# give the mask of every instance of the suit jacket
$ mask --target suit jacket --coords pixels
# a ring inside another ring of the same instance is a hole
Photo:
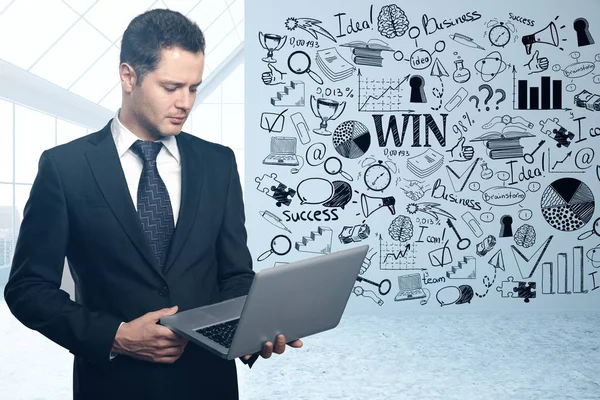
[[[177,305],[181,311],[247,294],[253,277],[251,256],[247,247],[242,192],[234,155],[230,148],[202,140],[182,131],[176,138],[181,155],[182,171],[182,196],[180,212],[163,273],[156,263],[144,234],[130,194],[111,133],[110,122],[101,130],[71,142],[45,151],[40,158],[38,172],[25,207],[9,279],[5,289],[5,300],[11,311],[24,325],[41,333],[74,354],[74,399],[238,399],[236,362],[223,360],[192,343],[188,344],[180,359],[171,364],[145,362],[121,355],[109,362],[109,355],[118,326],[148,312]],[[75,284],[75,302],[60,287],[65,255]]]

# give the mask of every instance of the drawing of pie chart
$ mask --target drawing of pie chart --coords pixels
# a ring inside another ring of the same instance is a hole
[[[350,120],[342,123],[337,127],[333,133],[333,144],[337,152],[342,156],[349,159],[354,159],[363,156],[369,149],[371,141],[370,133],[365,125],[358,121]]]
[[[541,203],[541,208],[542,214],[547,222],[553,227],[562,231],[574,231],[579,229],[589,222],[593,215],[595,206],[594,196],[589,187],[584,183],[577,179],[571,178],[563,178],[555,181],[546,188],[542,196]]]

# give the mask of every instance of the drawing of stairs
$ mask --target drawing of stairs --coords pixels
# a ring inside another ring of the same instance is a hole
[[[300,242],[296,242],[295,245],[296,250],[303,252],[322,254],[329,254],[331,251],[331,245],[332,241],[333,233],[332,229],[328,227],[324,227],[320,226],[317,231],[312,231],[310,236],[304,236]]]
[[[271,104],[274,106],[290,107],[301,106],[305,106],[305,86],[304,82],[300,81],[291,81],[290,85],[286,85],[283,91],[278,91],[277,96],[271,98]]]
[[[476,279],[476,259],[471,256],[464,256],[463,261],[459,261],[457,266],[452,266],[450,271],[446,271],[447,278],[454,279]]]

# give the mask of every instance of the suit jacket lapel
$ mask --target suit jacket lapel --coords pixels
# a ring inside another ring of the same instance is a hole
[[[117,151],[116,147],[111,135],[111,120],[103,129],[90,137],[89,141],[97,147],[87,152],[86,156],[94,177],[111,210],[137,249],[158,274],[163,275],[156,262],[141,226],[140,221],[131,197]]]
[[[176,137],[181,157],[181,175],[182,179],[181,183],[181,204],[176,226],[175,230],[172,237],[170,247],[164,267],[165,273],[170,269],[180,253],[189,236],[189,232],[195,221],[200,202],[202,185],[206,174],[204,165],[205,161],[203,156],[196,153],[192,147],[189,134],[182,132]]]

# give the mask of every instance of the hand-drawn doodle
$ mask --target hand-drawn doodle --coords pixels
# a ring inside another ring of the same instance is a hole
[[[488,167],[487,162],[482,160],[482,165],[481,163],[482,170],[480,174],[480,177],[485,180],[492,178],[493,174],[493,170],[492,170]]]
[[[583,91],[574,96],[574,102],[577,107],[586,109],[590,111],[600,111],[600,96],[592,93],[584,89]]]
[[[305,52],[301,50],[298,50],[291,53],[288,58],[287,64],[290,70],[294,73],[298,75],[308,74],[311,79],[318,84],[324,84],[323,79],[315,72],[311,70],[312,61],[309,55]]]
[[[587,251],[586,254],[587,259],[591,262],[591,265],[595,268],[600,268],[600,245],[596,245],[595,247]]]
[[[390,79],[371,79],[364,77],[359,68],[358,75],[358,112],[415,112],[411,110],[402,109],[402,98],[401,91],[404,90],[400,87],[406,82],[408,82],[410,75],[406,75],[404,78]]]
[[[391,289],[391,281],[388,279],[384,279],[379,283],[377,283],[368,279],[364,278],[360,276],[357,276],[355,281],[368,283],[377,287],[379,292],[382,296],[388,294]]]
[[[482,199],[488,204],[494,206],[498,206],[502,207],[515,205],[520,203],[526,199],[526,193],[522,190],[516,187],[499,186],[495,186],[489,188],[484,191],[482,195]]]
[[[353,293],[357,296],[363,296],[369,298],[371,298],[377,305],[382,306],[385,302],[379,298],[373,291],[369,290],[365,290],[360,286],[355,286],[353,289]]]
[[[588,223],[593,215],[595,206],[595,202],[593,193],[587,185],[578,179],[568,177],[556,180],[545,189],[541,199],[541,208],[544,219],[554,228],[566,232],[578,230]]]
[[[359,274],[362,275],[366,272],[371,265],[372,263],[372,259],[376,254],[377,256],[377,252],[371,247],[368,251],[366,256],[362,264],[360,269]],[[373,254],[368,254],[371,253]]]
[[[408,61],[413,69],[418,70],[422,70],[426,69],[432,65],[433,59],[432,55],[436,53],[441,53],[445,50],[446,44],[444,41],[440,40],[435,43],[433,53],[423,48],[419,48],[414,51],[411,55],[408,60],[404,60],[403,53],[397,51],[394,55],[395,60],[400,61]]]
[[[287,73],[282,72],[275,67],[272,63],[267,64],[269,71],[263,72],[261,77],[264,84],[273,86],[274,85],[285,84],[286,82],[284,77]]]
[[[536,270],[548,247],[553,238],[551,234],[530,257],[525,256],[518,248],[511,244],[511,249],[522,278],[527,279],[531,278]],[[535,257],[539,253],[536,259]]]
[[[342,114],[345,109],[346,103],[345,101],[341,103],[335,100],[324,98],[317,99],[311,94],[310,101],[311,109],[315,117],[322,119],[318,129],[314,129],[313,132],[324,136],[329,136],[333,134],[327,129],[327,121],[335,120]]]
[[[264,112],[261,114],[260,127],[270,133],[281,133],[283,130],[285,122],[285,117],[283,114],[289,109],[286,109],[279,113],[274,113]]]
[[[523,298],[525,303],[529,303],[531,298],[536,298],[536,282],[528,282],[514,281],[514,277],[509,276],[506,281],[502,281],[502,286],[496,287],[496,290],[501,293],[503,298]]]
[[[575,166],[579,169],[584,170],[590,168],[593,162],[595,157],[595,153],[593,148],[587,147],[581,149],[576,153],[574,163],[575,161]]]
[[[378,235],[379,239],[379,260],[380,270],[400,270],[404,271],[417,270],[423,271],[427,269],[416,265],[416,245],[406,244],[402,244],[401,242],[393,241],[392,242],[384,241],[381,235]]]
[[[539,50],[536,51],[531,58],[528,63],[524,65],[529,71],[529,75],[546,71],[549,65],[549,61],[547,57],[539,57]]]
[[[529,164],[533,164],[534,162],[534,154],[545,144],[545,140],[541,140],[537,145],[533,151],[528,153],[524,153],[523,158],[525,162]]]
[[[575,60],[575,62],[563,68],[558,64],[553,65],[552,69],[556,72],[562,71],[565,77],[572,80],[564,89],[568,92],[573,92],[576,90],[577,86],[572,79],[577,79],[582,78],[591,74],[596,70],[596,63],[600,62],[600,53],[595,55],[594,62],[588,61],[578,61],[581,57],[581,53],[577,51],[570,52],[570,57]],[[600,74],[594,74],[593,79],[593,83],[600,84]]]
[[[486,289],[484,293],[482,294],[475,292],[475,295],[479,297],[480,298],[484,298],[489,292],[490,288],[495,282],[497,275],[497,268],[494,268],[494,275],[492,279],[490,279],[488,275],[485,275],[483,279],[482,278],[482,282]]]
[[[576,135],[565,128],[558,124],[559,120],[556,117],[552,119],[547,119],[544,121],[540,121],[541,128],[540,131],[548,136],[557,142],[556,145],[558,147],[569,147],[571,141]]]
[[[425,81],[423,77],[419,75],[412,75],[409,81],[409,84],[411,88],[410,101],[412,103],[427,103],[427,99],[425,93],[424,86],[425,88]]]
[[[413,201],[418,201],[424,197],[426,189],[428,191],[429,186],[425,184],[421,181],[413,180],[408,180],[408,186],[400,187],[403,191],[407,197]]]
[[[517,86],[516,70],[513,66],[513,109],[524,110],[559,110],[563,109],[562,100],[562,80],[552,80],[550,76],[541,76],[541,86],[536,86],[528,87],[529,84],[527,80],[518,80]]]
[[[346,244],[354,242],[360,242],[365,239],[369,237],[370,231],[370,227],[366,224],[360,224],[352,226],[344,226],[338,237],[341,243]]]
[[[494,266],[495,269],[500,269],[505,272],[505,264],[502,249],[499,249],[490,259],[487,264]]]
[[[592,277],[593,283],[593,288],[590,290],[593,291],[599,289],[600,289],[600,285],[597,285],[596,282],[595,276],[598,272],[599,271],[594,271],[594,272],[587,274]]]
[[[452,214],[441,208],[439,203],[429,202],[423,202],[418,204],[414,203],[409,203],[406,208],[406,209],[409,214],[414,214],[417,212],[422,212],[429,215],[433,217],[436,221],[440,219],[440,215],[447,218],[454,220],[456,219]]]
[[[489,235],[486,237],[480,242],[476,244],[476,254],[481,257],[485,255],[494,248],[494,247],[497,242],[496,238],[492,235]]]
[[[371,139],[368,128],[363,123],[353,120],[342,122],[336,129],[333,134],[333,144],[336,151],[342,156],[346,158],[353,159],[363,156],[368,150],[371,143]]]
[[[467,211],[461,217],[465,223],[470,229],[476,237],[480,238],[483,234],[483,232],[480,225],[476,219],[472,214],[471,212]]]
[[[264,260],[273,254],[280,255],[280,256],[288,254],[292,247],[291,240],[285,235],[277,235],[272,239],[270,244],[270,248],[258,256],[257,259],[259,262]]]
[[[459,107],[466,98],[468,96],[468,92],[463,88],[462,87],[458,89],[458,90],[443,107],[449,112],[453,111],[455,108]]]
[[[573,27],[576,32],[577,36],[578,46],[581,47],[587,46],[595,43],[593,38],[589,31],[589,23],[587,19],[583,18],[576,18],[573,24]]]
[[[308,126],[304,117],[301,113],[298,112],[291,115],[290,119],[291,119],[297,134],[302,144],[308,144],[311,140],[309,131]]]
[[[337,43],[337,40],[326,30],[319,25],[323,22],[316,19],[311,18],[293,17],[288,17],[285,22],[285,26],[289,31],[293,31],[296,29],[300,29],[310,34],[315,39],[319,39],[318,34],[322,35],[327,38]]]
[[[457,33],[450,35],[450,38],[457,43],[467,47],[472,48],[483,50],[485,50],[485,48],[484,48],[478,44],[470,37],[466,35],[460,33]]]
[[[384,51],[393,52],[394,50],[384,41],[377,39],[371,39],[366,42],[358,40],[339,45],[342,47],[347,47],[352,48],[352,53],[353,57],[352,60],[356,65],[360,65],[378,67],[383,67],[383,61],[382,52]]]
[[[500,232],[498,236],[499,237],[501,238],[506,237],[511,237],[513,236],[512,229],[513,218],[509,215],[505,215],[500,218]]]
[[[345,171],[342,170],[342,161],[337,157],[333,156],[326,159],[324,165],[324,170],[330,175],[335,175],[340,174],[346,179],[350,181],[354,180],[352,176]]]
[[[412,238],[414,230],[413,229],[413,225],[409,216],[399,215],[393,220],[388,229],[389,234],[392,239],[402,242],[407,242]]]
[[[270,101],[273,106],[284,107],[303,107],[305,104],[305,86],[304,82],[300,81],[291,81],[289,85],[286,85],[282,91],[278,91],[275,97],[271,97]]]
[[[455,66],[455,70],[453,73],[453,80],[457,83],[461,84],[469,81],[471,77],[471,73],[469,69],[464,66],[464,60],[460,59],[454,60]],[[465,93],[465,98],[467,95]]]
[[[318,50],[315,57],[316,64],[326,77],[333,82],[337,82],[349,78],[353,74],[356,69],[357,68],[340,55],[336,48],[332,47],[332,48]]]
[[[529,209],[521,209],[518,214],[518,216],[521,220],[526,221],[530,220],[532,218],[533,214],[531,210]]]
[[[331,228],[320,225],[316,231],[311,231],[309,236],[303,236],[301,240],[296,242],[294,246],[297,251],[310,253],[323,254],[327,254],[331,253],[332,245],[333,231]]]
[[[489,212],[483,212],[480,216],[480,220],[483,222],[488,223],[493,222],[495,218],[495,216],[493,213]]]
[[[395,4],[391,4],[382,7],[377,18],[377,27],[380,34],[390,39],[403,36],[408,29],[409,25],[408,19],[404,11],[400,7]]]
[[[300,182],[297,187],[296,191],[301,202],[301,204],[322,204],[326,207],[339,207],[344,208],[347,203],[351,200],[352,192],[350,185],[348,183],[341,181],[335,181],[331,182],[322,178],[307,178]]]
[[[262,47],[268,52],[266,57],[262,58],[262,61],[268,63],[275,63],[278,61],[273,58],[274,52],[282,49],[287,41],[287,36],[282,36],[275,34],[268,33],[264,34],[259,30],[259,41]]]
[[[498,124],[504,124],[502,131],[491,131],[484,133],[478,137],[471,139],[471,141],[478,141],[485,142],[486,152],[492,160],[523,157],[523,147],[520,142],[521,139],[535,136],[526,130],[533,128],[533,124],[520,117],[513,117],[505,115],[494,117],[487,123],[481,127],[485,129],[489,129]]]
[[[508,64],[504,62],[501,54],[497,51],[493,51],[483,58],[479,59],[475,64],[474,68],[480,75],[481,79],[485,82],[490,82],[497,76],[503,72],[508,69]]]
[[[451,219],[447,218],[446,223],[452,230],[456,236],[458,240],[457,245],[456,245],[459,250],[465,250],[471,245],[471,241],[470,239],[466,237],[462,237],[459,233]]]
[[[391,214],[395,216],[395,204],[396,200],[393,196],[383,197],[376,197],[368,196],[363,193],[361,196],[361,206],[362,212],[365,218],[369,216],[378,210],[384,207],[387,207]]]
[[[588,238],[594,234],[599,237],[600,237],[600,217],[594,221],[594,222],[591,230],[581,233],[578,237],[579,240],[583,240]]]
[[[437,292],[436,297],[437,301],[442,307],[446,305],[454,304],[458,305],[468,303],[470,303],[473,297],[474,293],[472,287],[468,285],[460,285],[459,287],[453,286],[447,286],[442,288]]]
[[[534,245],[536,240],[536,235],[535,228],[531,225],[527,224],[523,224],[518,228],[514,234],[514,239],[516,244],[523,247],[528,248]]]
[[[394,301],[399,301],[414,300],[426,298],[427,296],[422,286],[422,279],[419,273],[414,274],[402,275],[398,277],[399,291],[395,296]],[[422,299],[421,305],[427,304]]]
[[[453,260],[451,249],[447,245],[449,240],[446,240],[441,248],[434,249],[428,253],[430,264],[434,267],[443,267],[450,264]]]
[[[322,165],[325,161],[325,156],[327,151],[324,143],[318,142],[312,145],[307,149],[306,156],[306,160],[309,165],[314,166]]]
[[[338,207],[344,209],[346,205],[351,201],[352,195],[352,190],[351,185],[344,181],[332,181],[333,189],[333,195],[326,201],[322,204],[324,207],[328,207],[333,208]]]
[[[460,192],[463,190],[481,158],[478,158],[473,161],[469,167],[460,175],[454,171],[451,167],[447,165],[445,166],[452,185],[455,192]]]
[[[413,173],[416,176],[422,179],[431,175],[437,171],[443,164],[444,156],[431,148],[428,148],[425,152],[407,159],[407,169]]]
[[[452,158],[449,162],[462,162],[469,161],[473,158],[474,154],[474,147],[469,145],[465,146],[466,137],[461,136],[455,145],[450,149],[445,152],[449,152]]]
[[[274,226],[278,228],[286,231],[290,233],[292,233],[290,229],[284,224],[281,218],[271,212],[267,210],[263,210],[265,211],[260,211],[259,214],[268,222]]]
[[[270,150],[270,154],[261,162],[266,165],[291,166],[295,166],[300,165],[296,154],[297,138],[293,137],[279,137],[275,136],[271,137]]]
[[[488,29],[491,25],[491,29],[488,33],[488,38],[492,46],[499,47],[504,47],[509,44],[511,40],[512,34],[516,32],[516,29],[512,23],[508,22],[509,23],[499,22],[496,20],[492,20],[487,25]]]
[[[527,56],[531,54],[532,46],[535,44],[546,44],[551,46],[558,47],[562,50],[565,50],[559,47],[561,43],[561,41],[565,41],[565,39],[560,39],[558,30],[554,22],[550,22],[546,27],[530,35],[526,35],[522,37],[522,42],[525,47],[526,52]],[[563,29],[564,25],[560,27]]]
[[[458,261],[457,266],[452,266],[450,270],[446,272],[446,277],[450,279],[476,279],[476,259],[471,256],[464,256],[462,260]]]
[[[286,185],[277,180],[277,174],[272,173],[268,176],[264,173],[261,179],[260,177],[255,177],[255,182],[259,183],[258,184],[256,189],[275,199],[276,200],[276,204],[279,208],[282,204],[288,206],[289,206],[292,200],[296,193],[296,191],[287,187]]]
[[[439,78],[444,77],[449,77],[449,74],[446,69],[438,58],[436,57],[434,61],[430,72],[430,76],[434,76]]]
[[[389,169],[384,165],[383,166],[383,161],[380,160],[376,163],[372,163],[366,170],[364,176],[364,182],[368,189],[375,191],[383,191],[390,185],[391,181],[391,173]]]

